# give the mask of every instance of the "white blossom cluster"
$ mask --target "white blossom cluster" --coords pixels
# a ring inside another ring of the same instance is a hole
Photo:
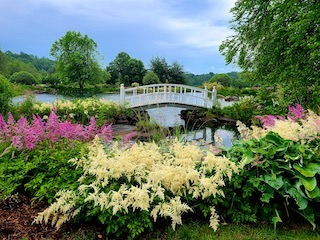
[[[136,143],[128,149],[115,143],[106,149],[97,137],[90,146],[88,155],[80,159],[70,159],[72,163],[84,169],[84,175],[78,180],[82,183],[76,191],[60,191],[57,201],[45,210],[36,218],[35,222],[47,222],[50,216],[56,219],[52,223],[59,227],[61,223],[67,221],[79,213],[81,206],[75,205],[79,198],[84,198],[86,203],[91,203],[102,210],[111,208],[114,215],[120,211],[125,212],[141,210],[150,212],[155,222],[158,216],[171,217],[173,229],[178,224],[182,224],[182,213],[193,210],[184,200],[186,195],[191,196],[195,199],[204,199],[210,196],[223,195],[224,178],[231,178],[233,173],[238,173],[238,167],[226,157],[216,156],[211,151],[204,152],[195,145],[180,142],[175,140],[166,145],[159,146],[155,143]],[[216,230],[219,223],[219,218],[212,205],[211,210],[210,226]],[[117,182],[121,182],[119,189],[106,191],[108,187]],[[94,176],[94,180],[88,184],[88,176]]]

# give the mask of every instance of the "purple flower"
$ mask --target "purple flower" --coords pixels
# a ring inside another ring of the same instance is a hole
[[[296,104],[293,106],[289,106],[288,109],[289,111],[287,115],[287,118],[292,120],[295,121],[305,118],[306,116],[305,110],[303,108],[300,104]]]
[[[137,136],[138,135],[134,132],[131,132],[127,134],[122,138],[123,143],[127,143],[133,138]]]

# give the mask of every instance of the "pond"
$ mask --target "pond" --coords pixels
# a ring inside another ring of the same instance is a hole
[[[209,127],[203,126],[199,129],[192,127],[185,132],[182,137],[189,141],[195,140],[199,140],[203,141],[207,144],[223,145],[227,147],[232,146],[234,140],[238,138],[238,135],[235,128],[229,126]],[[180,119],[180,113],[183,108],[173,107],[160,107],[156,108],[147,110],[150,118],[156,122],[160,125],[166,127],[174,127],[181,126],[183,127],[187,125],[184,120]],[[53,103],[56,99],[65,100],[71,100],[75,97],[70,96],[55,94],[35,94],[35,100],[41,102],[48,102]],[[119,103],[120,96],[116,93],[105,93],[93,96],[99,99],[111,100]],[[228,102],[223,99],[218,99],[220,106],[223,107],[229,106],[233,104],[233,102]],[[18,103],[23,102],[26,98],[26,96],[18,96],[13,99],[13,103],[17,104]]]

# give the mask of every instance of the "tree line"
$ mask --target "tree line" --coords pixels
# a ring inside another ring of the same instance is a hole
[[[41,84],[46,84],[55,87],[60,85],[78,87],[82,89],[86,86],[93,86],[97,84],[101,84],[109,86],[119,86],[122,82],[126,86],[132,86],[161,83],[167,83],[186,84],[194,86],[200,86],[205,82],[212,81],[216,81],[226,86],[236,86],[235,81],[240,76],[235,72],[224,74],[217,74],[211,73],[198,75],[186,72],[181,64],[176,61],[169,64],[165,58],[155,57],[151,59],[147,69],[141,60],[131,57],[127,52],[120,52],[106,67],[102,67],[102,56],[97,50],[97,43],[86,35],[82,35],[80,32],[68,31],[65,35],[54,42],[50,50],[50,54],[54,60],[43,57],[39,58],[34,55],[21,52],[18,54],[10,51],[2,52],[0,49],[0,74],[14,83],[30,85]]]

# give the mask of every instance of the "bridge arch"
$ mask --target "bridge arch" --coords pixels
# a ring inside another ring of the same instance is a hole
[[[124,84],[121,84],[120,89],[120,104],[128,104],[130,108],[136,108],[143,109],[152,108],[155,106],[170,105],[179,107],[190,108],[205,108],[209,109],[216,105],[216,91],[215,87],[212,91],[207,90],[207,88],[203,89],[196,87],[186,85],[178,84],[153,84],[130,88],[124,88]]]

